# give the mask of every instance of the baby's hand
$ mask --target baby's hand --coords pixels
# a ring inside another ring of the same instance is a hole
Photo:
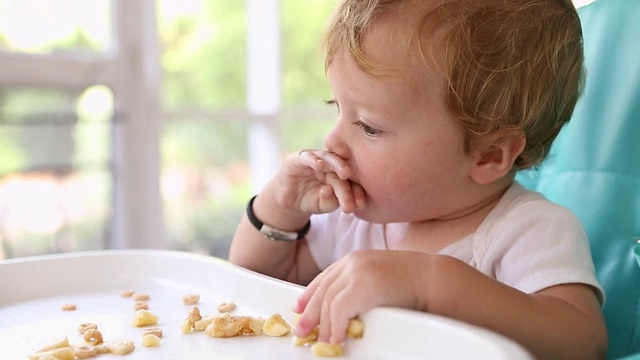
[[[309,213],[327,213],[339,208],[346,213],[350,213],[359,208],[364,207],[366,200],[366,194],[361,186],[350,181],[351,169],[343,158],[332,152],[322,150],[306,149],[287,156],[282,168],[274,179],[280,192],[278,197],[287,205],[296,205],[301,211]]]
[[[293,331],[296,336],[304,337],[318,326],[319,330],[318,341],[340,344],[345,340],[348,325],[350,320],[378,306],[397,306],[413,309],[422,301],[421,296],[426,289],[422,276],[414,276],[414,269],[419,275],[422,270],[417,264],[429,263],[423,257],[428,255],[412,252],[373,250],[362,250],[351,253],[330,266],[313,280],[298,299],[293,311],[301,314]],[[412,272],[407,272],[410,267]]]

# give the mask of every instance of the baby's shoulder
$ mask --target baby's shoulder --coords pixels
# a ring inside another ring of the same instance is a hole
[[[553,202],[540,193],[525,188],[516,182],[505,194],[496,207],[495,212],[503,216],[512,215],[527,218],[537,218],[541,217],[552,218],[571,218],[575,217],[569,209],[559,204]]]

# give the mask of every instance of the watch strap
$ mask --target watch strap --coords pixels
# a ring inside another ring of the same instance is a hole
[[[256,217],[253,211],[253,204],[257,194],[250,199],[247,205],[247,209],[246,210],[248,218],[252,225],[268,238],[272,240],[283,241],[295,241],[304,238],[310,229],[311,221],[309,220],[305,226],[300,231],[287,231],[275,228],[265,224]]]

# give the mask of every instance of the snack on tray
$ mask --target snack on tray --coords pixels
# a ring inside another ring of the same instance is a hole
[[[136,349],[132,340],[112,340],[105,343],[106,348],[108,349],[110,353],[118,355],[122,355],[127,354]]]
[[[78,331],[80,335],[84,335],[85,332],[89,330],[97,330],[98,328],[98,326],[94,323],[83,323],[78,326]]]
[[[293,345],[296,346],[302,346],[315,343],[317,340],[319,333],[319,332],[318,328],[313,329],[308,335],[304,336],[305,337],[294,336],[293,341]]]
[[[157,327],[153,327],[149,328],[146,328],[141,331],[142,336],[149,335],[147,334],[152,334],[160,338],[163,336],[163,332],[161,328]]]
[[[198,307],[194,306],[191,310],[188,316],[188,321],[191,328],[195,328],[195,322],[201,320],[202,318]]]
[[[75,355],[73,351],[70,347],[61,347],[63,348],[50,349],[52,350],[39,351],[32,355],[28,355],[30,360],[42,360],[46,359],[65,360],[75,360]]]
[[[73,350],[76,359],[84,359],[91,358],[97,355],[98,351],[95,346],[89,345],[79,345],[81,346],[76,346]]]
[[[45,351],[57,349],[62,348],[69,347],[71,346],[67,336],[55,340],[48,344],[44,346],[39,350],[37,351]]]
[[[216,316],[206,316],[199,319],[201,320],[196,321],[194,325],[193,330],[198,331],[204,331],[208,325],[212,322],[215,317]]]
[[[263,332],[266,336],[278,337],[289,334],[292,326],[279,314],[274,314],[265,320],[260,317],[244,316],[232,316],[228,311],[219,316],[202,316],[198,307],[193,306],[187,318],[181,324],[180,328],[182,333],[189,333],[193,331],[204,331],[205,335],[218,338],[226,338],[247,335],[258,335]],[[336,357],[344,354],[344,348],[342,344],[319,343],[317,341],[319,331],[316,327],[311,333],[303,337],[293,336],[293,346],[300,346],[310,345],[311,351],[316,357]],[[362,337],[364,332],[364,323],[358,318],[354,318],[349,323],[346,336],[351,339],[357,339]],[[235,309],[235,304],[227,302],[220,305],[232,304]]]
[[[262,330],[267,336],[276,337],[284,336],[290,332],[291,326],[284,320],[280,314],[275,314],[265,320]]]
[[[145,293],[134,293],[133,296],[133,300],[138,301],[147,301],[150,299],[150,295]]]
[[[143,327],[151,325],[157,325],[159,317],[147,310],[137,310],[130,324],[135,327]]]
[[[83,338],[86,343],[92,345],[98,345],[104,342],[103,339],[102,333],[96,329],[89,329],[83,333]]]
[[[343,345],[317,342],[319,331],[317,327],[307,335],[303,337],[293,336],[293,346],[300,346],[311,345],[311,351],[315,356],[322,357],[334,357],[341,356],[344,352]],[[347,331],[347,337],[351,339],[358,339],[362,337],[364,333],[364,323],[358,318],[354,318],[349,323]]]
[[[221,316],[214,317],[211,323],[204,330],[205,334],[212,337],[223,338],[233,337],[243,335],[257,335],[261,332],[264,321],[262,318],[256,318],[249,316],[232,316],[228,313],[226,313]]]
[[[291,327],[280,314],[274,314],[265,320],[261,317],[243,316],[233,316],[228,312],[234,310],[237,306],[232,302],[223,302],[216,308],[224,314],[217,316],[202,316],[198,307],[193,306],[188,316],[181,325],[181,332],[186,333],[193,331],[203,331],[208,337],[225,338],[246,335],[259,335],[262,331],[266,336],[279,337],[290,333]],[[76,345],[71,345],[67,337],[59,339],[45,346],[28,358],[32,360],[46,360],[50,359],[61,360],[87,359],[103,353],[111,353],[117,355],[124,355],[134,351],[135,346],[132,340],[111,340],[105,342],[96,324],[92,323],[83,323],[78,326],[78,332],[83,335],[84,343]],[[321,342],[317,342],[318,334],[318,327],[305,337],[293,336],[294,346],[311,345],[310,349],[313,355],[320,357],[336,357],[344,354],[344,348],[342,344],[333,344]],[[136,301],[134,306],[137,310],[131,322],[133,327],[144,327],[158,324],[158,316],[148,311],[147,300],[151,297],[147,294],[135,293],[132,289],[121,292],[122,297],[132,297]],[[154,327],[142,330],[142,347],[159,347],[162,330],[158,327]],[[351,339],[362,338],[364,330],[364,324],[360,319],[354,318],[349,323],[346,336]],[[183,297],[183,303],[188,305],[197,303],[200,295],[190,294]],[[75,310],[75,304],[65,304],[62,310]]]
[[[349,325],[347,331],[347,336],[352,339],[357,339],[362,337],[364,333],[364,323],[358,318],[353,318],[349,323]]]
[[[141,343],[142,346],[147,347],[156,347],[160,345],[160,339],[157,335],[151,334],[147,334],[143,336]]]
[[[320,357],[337,357],[343,355],[344,349],[342,345],[338,344],[334,344],[322,342],[315,342],[311,347],[311,351],[313,355]]]
[[[136,348],[132,340],[112,340],[104,342],[102,336],[101,332],[97,330],[97,325],[92,323],[79,324],[78,331],[82,334],[84,342],[79,344],[73,345],[70,343],[68,337],[58,339],[46,345],[28,357],[31,360],[67,360],[86,359],[94,357],[100,354],[109,353],[117,355],[124,355],[131,352]],[[147,347],[159,345],[159,336],[151,334],[147,334],[143,339],[142,344]],[[149,331],[157,333],[160,328],[156,328]]]
[[[219,304],[217,308],[217,310],[221,313],[229,313],[233,311],[236,307],[235,303],[231,302],[224,302],[220,304]]]
[[[120,294],[123,297],[131,297],[135,294],[135,290],[130,289],[126,289],[121,291]]]
[[[188,294],[183,297],[183,303],[186,305],[194,305],[198,303],[200,298],[201,297],[197,294]]]
[[[134,310],[148,310],[149,308],[148,303],[145,301],[136,301],[134,304]]]
[[[64,304],[61,306],[61,310],[66,311],[72,311],[76,310],[76,305],[71,303],[66,303],[68,304]]]

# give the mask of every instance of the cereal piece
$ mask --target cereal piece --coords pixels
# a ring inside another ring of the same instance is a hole
[[[76,358],[79,359],[85,359],[93,357],[97,355],[98,354],[98,350],[94,346],[88,345],[83,345],[75,347],[73,351]]]
[[[72,311],[76,310],[76,305],[71,303],[66,303],[68,304],[64,304],[61,306],[61,310],[66,311]]]
[[[343,347],[339,344],[335,344],[320,342],[311,345],[311,351],[313,355],[320,357],[337,357],[343,355],[344,351]]]
[[[320,329],[316,328],[315,329],[311,331],[307,336],[301,337],[295,336],[293,339],[293,345],[296,346],[302,346],[314,343],[316,342],[319,334],[319,330]]]
[[[130,289],[126,289],[121,291],[120,294],[123,297],[127,297],[127,298],[131,297],[135,294],[135,290]]]
[[[353,318],[349,323],[349,325],[347,331],[347,337],[354,339],[362,338],[364,331],[364,323],[358,318]]]
[[[180,330],[183,334],[190,333],[192,329],[188,319],[186,319],[181,323],[180,328]]]
[[[66,348],[61,348],[53,350],[53,354],[52,355],[56,358],[60,360],[74,360],[75,355],[73,351],[70,347]]]
[[[31,355],[28,356],[29,360],[60,360],[51,355],[47,352],[48,353],[38,353]]]
[[[49,353],[51,352],[47,352],[46,354],[38,354],[30,355],[29,358],[31,360],[60,360]]]
[[[147,302],[145,301],[136,301],[134,304],[134,310],[148,310],[149,307]]]
[[[153,327],[151,328],[147,328],[142,330],[141,333],[144,336],[150,334],[152,334],[160,338],[163,336],[163,332],[161,328],[157,327]]]
[[[264,319],[260,317],[249,317],[248,329],[246,328],[246,324],[243,328],[243,334],[249,334],[254,333],[252,334],[258,335],[261,331],[264,325]]]
[[[267,336],[278,337],[283,336],[289,333],[292,327],[284,320],[280,314],[275,314],[265,320],[262,330]]]
[[[55,340],[38,350],[38,352],[43,352],[60,348],[64,348],[69,347],[71,346],[69,342],[68,337],[64,337]]]
[[[212,337],[223,338],[233,337],[243,335],[257,335],[261,332],[264,321],[262,318],[256,318],[248,316],[230,316],[227,312],[224,315],[213,318],[212,322],[207,327],[205,330],[205,334]]]
[[[191,327],[191,328],[195,328],[195,322],[202,319],[202,317],[201,315],[198,307],[194,306],[191,310],[188,316],[188,320]]]
[[[49,359],[60,360],[74,360],[75,358],[74,351],[69,347],[64,347],[60,348],[52,349],[49,350],[36,352],[35,354],[29,356],[29,360],[45,360]]]
[[[201,319],[195,322],[193,329],[197,331],[204,331],[208,325],[212,322],[215,317],[216,316],[206,316]]]
[[[158,322],[158,316],[152,313],[147,310],[138,310],[135,314],[133,320],[132,318],[131,326],[138,327],[143,327],[151,325],[156,325]]]
[[[129,340],[113,340],[106,343],[105,344],[110,353],[118,355],[124,355],[132,352],[135,348],[133,341]]]
[[[92,329],[97,331],[98,327],[95,323],[83,323],[78,326],[78,333],[82,335],[87,331]]]
[[[160,338],[157,336],[153,334],[148,334],[144,335],[141,342],[142,346],[147,347],[156,347],[160,345]]]
[[[218,311],[222,313],[225,313],[233,311],[236,307],[235,303],[231,302],[224,302],[220,304],[219,304],[217,308]]]
[[[147,301],[150,299],[150,295],[145,293],[136,293],[133,295],[133,299],[136,301]]]
[[[104,344],[100,344],[93,347],[97,352],[99,354],[105,354],[110,352],[108,346],[107,348],[107,344],[103,343]]]
[[[96,329],[90,329],[83,333],[83,335],[84,341],[92,345],[97,345],[103,343],[103,337],[101,332]]]
[[[183,303],[186,305],[194,305],[198,303],[200,298],[200,296],[196,294],[189,294],[183,297]]]

